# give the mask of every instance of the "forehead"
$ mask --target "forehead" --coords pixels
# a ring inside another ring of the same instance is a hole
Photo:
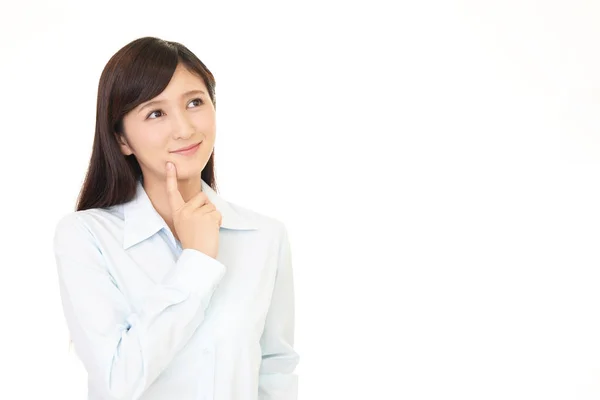
[[[201,89],[206,91],[206,87],[202,78],[195,74],[189,71],[183,64],[179,64],[176,69],[169,83],[163,92],[163,93],[168,95],[170,93],[176,94],[179,92],[193,88]]]

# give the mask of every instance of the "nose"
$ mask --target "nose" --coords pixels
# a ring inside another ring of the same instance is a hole
[[[190,117],[184,112],[182,113],[177,113],[175,116],[175,123],[173,127],[173,135],[174,139],[187,139],[195,134],[195,127]]]

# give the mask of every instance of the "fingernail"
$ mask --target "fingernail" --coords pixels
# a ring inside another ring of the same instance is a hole
[[[170,170],[172,169],[172,163],[168,162],[167,165],[167,169]]]

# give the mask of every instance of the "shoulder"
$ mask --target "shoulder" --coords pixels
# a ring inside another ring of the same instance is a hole
[[[275,239],[280,239],[287,236],[287,227],[284,221],[278,217],[256,211],[236,203],[230,202],[228,201],[229,206],[240,216],[247,221],[260,233]]]
[[[78,211],[70,212],[61,216],[56,223],[56,230],[68,228],[74,225],[90,226],[95,223],[102,223],[102,221],[123,220],[123,214],[121,204],[107,208],[96,208]]]
[[[228,202],[231,207],[241,216],[253,226],[257,228],[254,232],[259,236],[258,240],[267,244],[267,247],[278,260],[278,268],[291,269],[291,245],[287,226],[282,219],[274,216],[258,212],[234,203]]]
[[[54,239],[56,244],[63,239],[71,240],[76,238],[80,240],[86,238],[93,238],[98,226],[105,225],[116,220],[123,220],[122,208],[118,206],[113,206],[105,209],[96,208],[78,211],[70,212],[61,216],[56,223],[54,233]]]

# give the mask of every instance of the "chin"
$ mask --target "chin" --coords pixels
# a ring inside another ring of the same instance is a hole
[[[178,179],[185,179],[189,178],[200,177],[203,167],[198,163],[193,163],[178,162],[180,163],[175,163],[177,172]]]

